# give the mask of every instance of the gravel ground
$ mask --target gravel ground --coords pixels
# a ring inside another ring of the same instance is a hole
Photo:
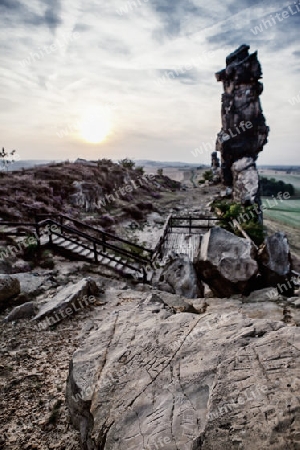
[[[65,401],[65,389],[69,363],[72,354],[78,345],[78,332],[86,318],[92,314],[91,310],[85,310],[70,319],[63,322],[50,330],[38,331],[30,321],[26,320],[14,323],[4,324],[2,321],[5,315],[0,316],[0,331],[1,335],[0,346],[0,449],[15,450],[26,449],[46,450],[51,449],[80,450],[78,433],[69,422],[69,416]]]

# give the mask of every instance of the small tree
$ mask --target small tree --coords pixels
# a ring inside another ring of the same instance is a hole
[[[125,158],[117,162],[123,167],[129,169],[133,169],[135,166],[135,162],[128,158]]]
[[[138,166],[135,168],[136,172],[140,175],[143,175],[144,174],[144,170],[143,166]]]
[[[157,170],[157,175],[159,176],[163,176],[163,170],[164,169],[160,168],[158,169]]]
[[[205,171],[203,175],[203,179],[206,181],[212,181],[213,177],[213,172],[210,170],[206,170],[208,171]]]
[[[0,153],[0,170],[3,171],[5,170],[8,171],[8,165],[14,163],[18,158],[17,157],[16,150],[13,150],[9,153],[5,151],[4,147],[3,147],[1,152]]]

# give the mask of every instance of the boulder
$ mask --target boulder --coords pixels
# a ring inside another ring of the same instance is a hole
[[[35,303],[33,302],[27,302],[20,306],[15,307],[8,315],[4,320],[6,322],[10,322],[18,320],[25,319],[33,317],[36,313],[37,311],[37,307]]]
[[[72,422],[79,431],[82,449],[122,450],[151,449],[217,450],[244,448],[248,450],[296,448],[286,443],[299,443],[300,424],[299,420],[300,402],[297,395],[300,385],[299,367],[300,361],[300,330],[296,327],[287,327],[282,322],[260,319],[248,319],[238,312],[193,314],[173,314],[161,303],[143,302],[126,303],[114,312],[103,310],[95,313],[94,320],[102,319],[101,326],[86,333],[80,348],[75,352],[70,363],[67,383],[66,398]]]
[[[277,287],[279,293],[288,296],[293,296],[293,285],[291,281],[291,256],[288,241],[284,232],[277,232],[274,234],[266,238],[263,245],[260,249],[258,255],[260,267],[260,271],[263,277],[265,285]]]
[[[204,288],[201,282],[198,278],[192,262],[191,262],[187,254],[174,254],[169,260],[163,269],[159,279],[159,283],[157,285],[158,289],[165,290],[172,293],[177,294],[190,299],[204,296]],[[170,287],[170,290],[165,287]]]
[[[74,314],[81,309],[93,304],[96,300],[95,296],[99,295],[99,290],[94,280],[90,278],[85,278],[75,284],[71,284],[61,290],[51,299],[44,304],[40,309],[38,313],[34,318],[35,321],[45,319],[45,327],[57,323],[65,318]]]
[[[229,297],[234,294],[245,293],[250,292],[254,281],[258,272],[258,265],[255,259],[256,255],[256,251],[251,241],[238,237],[231,233],[219,227],[214,227],[203,236],[199,251],[194,260],[194,265],[198,277],[202,280],[209,286],[216,297]]]
[[[18,279],[20,284],[21,292],[23,294],[29,299],[35,299],[39,295],[53,285],[49,280],[52,275],[41,275],[37,273],[17,273],[12,276]],[[20,303],[24,303],[23,301]],[[24,300],[27,301],[29,300]]]
[[[20,294],[20,283],[18,279],[17,278],[6,275],[1,275],[0,278],[0,311],[2,311],[11,305],[12,299]]]
[[[258,203],[259,193],[259,177],[255,162],[253,158],[249,157],[244,157],[233,163],[231,169],[233,177],[233,195],[234,201],[243,205],[253,204]]]

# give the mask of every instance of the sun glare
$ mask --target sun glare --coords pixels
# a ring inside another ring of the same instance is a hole
[[[86,142],[91,143],[100,143],[104,141],[108,135],[111,129],[111,121],[109,111],[105,110],[107,109],[102,110],[99,108],[95,109],[92,109],[85,113],[81,120],[80,131],[81,136]]]

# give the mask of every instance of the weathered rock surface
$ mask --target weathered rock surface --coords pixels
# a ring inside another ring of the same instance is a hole
[[[191,303],[186,302],[184,298],[178,295],[170,294],[166,292],[160,293],[160,291],[156,291],[148,296],[145,302],[154,303],[158,303],[170,308],[172,312],[188,312],[197,314],[198,312]]]
[[[1,275],[0,278],[0,311],[2,311],[6,308],[11,305],[11,300],[19,294],[20,294],[20,283],[17,278],[6,275]]]
[[[163,448],[167,450],[220,450],[237,448],[271,450],[296,449],[300,444],[300,405],[298,393],[300,385],[299,365],[300,361],[300,328],[286,326],[280,321],[248,318],[239,313],[227,311],[227,302],[219,300],[218,310],[208,307],[206,313],[199,315],[183,313],[174,314],[163,304],[146,301],[147,294],[141,294],[140,301],[134,300],[136,293],[122,291],[123,300],[117,311],[102,310],[100,318],[94,317],[95,322],[102,320],[101,325],[85,334],[85,339],[81,347],[73,354],[67,385],[67,399],[72,421],[80,431],[83,449],[127,450]],[[213,304],[214,299],[205,299]],[[229,304],[234,307],[234,300]]]
[[[181,254],[174,257],[175,258],[170,258],[170,260],[164,267],[159,279],[159,283],[157,284],[157,288],[172,293],[180,295],[187,298],[195,298],[204,296],[204,287],[197,276],[193,263],[189,259],[188,255]]]
[[[255,162],[253,158],[249,157],[244,157],[233,163],[231,169],[233,177],[233,197],[234,201],[243,205],[259,203],[259,177]]]
[[[216,297],[229,297],[234,294],[241,293],[247,293],[250,289],[254,279],[258,272],[258,265],[255,259],[256,253],[254,248],[250,241],[240,238],[229,232],[219,227],[214,227],[203,236],[200,248],[198,254],[194,260],[194,264],[198,277],[208,284]]]
[[[55,323],[56,323],[68,316],[72,315],[80,309],[92,304],[96,300],[95,298],[99,293],[99,289],[93,279],[89,278],[85,278],[75,284],[72,284],[60,290],[55,297],[46,302],[40,309],[34,320],[41,320],[48,316],[55,316]]]
[[[31,299],[35,299],[37,295],[43,293],[46,289],[50,287],[51,285],[48,280],[51,275],[52,274],[44,275],[29,273],[14,273],[13,277],[18,279],[20,284],[21,293]]]
[[[265,123],[259,98],[263,90],[263,86],[260,80],[262,76],[261,66],[257,58],[257,52],[249,54],[250,45],[242,45],[226,58],[226,68],[215,74],[217,81],[223,82],[224,92],[222,96],[222,129],[218,136],[217,145],[217,150],[221,152],[222,160],[222,179],[225,184],[231,186],[232,182],[232,178],[231,167],[233,163],[243,157],[248,156],[256,160],[259,152],[262,151],[263,147],[266,143],[269,130]]]
[[[38,309],[35,303],[33,302],[28,302],[16,307],[6,316],[5,321],[6,322],[10,322],[18,320],[25,319],[33,317],[36,313]]]
[[[289,281],[291,277],[291,256],[288,241],[284,232],[277,232],[271,236],[267,237],[262,248],[259,253],[260,270],[264,278],[265,284],[272,286],[276,286],[280,289],[280,285],[282,285],[280,293],[288,295],[292,295],[293,290],[292,285]]]
[[[243,45],[226,57],[226,68],[216,73],[216,80],[223,82],[224,92],[222,96],[222,128],[218,135],[216,146],[216,150],[221,152],[222,163],[221,168],[222,181],[227,186],[233,186],[233,196],[235,201],[244,205],[255,204],[260,208],[259,180],[255,162],[267,141],[270,128],[266,125],[259,97],[263,91],[263,86],[261,82],[262,72],[260,64],[257,58],[257,52],[249,54],[250,45]]]

